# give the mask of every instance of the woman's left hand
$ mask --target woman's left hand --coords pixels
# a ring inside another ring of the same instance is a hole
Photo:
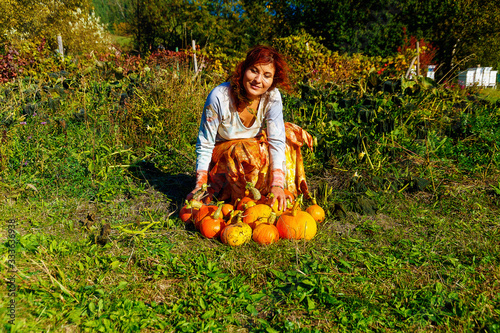
[[[274,205],[275,201],[278,201],[278,210],[281,211],[285,210],[287,206],[286,199],[286,195],[283,188],[282,188],[278,186],[272,186],[270,191],[273,195],[270,204],[269,202],[270,207]]]

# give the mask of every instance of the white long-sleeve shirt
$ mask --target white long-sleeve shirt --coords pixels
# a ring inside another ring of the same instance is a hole
[[[265,122],[267,125],[266,130],[269,144],[270,162],[270,170],[279,169],[285,171],[285,153],[286,141],[281,94],[277,88],[268,91],[262,95],[258,109],[255,121],[250,127],[246,127],[242,122],[237,111],[235,101],[230,92],[230,83],[226,82],[218,86],[211,91],[205,103],[199,130],[196,147],[197,156],[196,171],[208,171],[211,160],[214,147],[217,142],[238,139],[252,138],[261,133]]]

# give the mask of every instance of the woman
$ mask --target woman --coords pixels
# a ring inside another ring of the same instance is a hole
[[[298,126],[283,121],[283,108],[281,96],[277,86],[290,91],[288,67],[282,56],[273,48],[266,46],[256,46],[248,52],[245,60],[239,63],[229,82],[224,83],[213,89],[207,98],[202,116],[197,142],[196,187],[187,197],[188,201],[206,184],[210,185],[209,193],[219,200],[243,198],[247,182],[251,183],[264,194],[272,193],[269,204],[273,204],[277,199],[279,210],[286,206],[286,186],[295,195],[299,192],[308,194],[302,163],[300,148],[305,141],[312,148],[312,137]]]

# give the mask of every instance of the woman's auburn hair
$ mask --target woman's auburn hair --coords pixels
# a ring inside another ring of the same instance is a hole
[[[291,91],[291,88],[288,75],[289,68],[283,56],[276,50],[270,46],[258,45],[248,51],[245,59],[238,64],[234,72],[230,78],[230,84],[238,104],[249,103],[250,101],[246,95],[246,92],[243,86],[243,78],[246,70],[252,66],[258,64],[267,64],[272,63],[275,69],[275,73],[273,77],[273,82],[268,91],[273,89],[278,86],[286,91]]]

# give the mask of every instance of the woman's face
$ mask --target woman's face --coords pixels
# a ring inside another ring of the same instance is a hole
[[[243,86],[247,94],[247,97],[252,100],[259,98],[263,94],[270,88],[273,82],[273,78],[275,73],[275,66],[271,63],[260,63],[250,66],[245,72],[243,78]]]

